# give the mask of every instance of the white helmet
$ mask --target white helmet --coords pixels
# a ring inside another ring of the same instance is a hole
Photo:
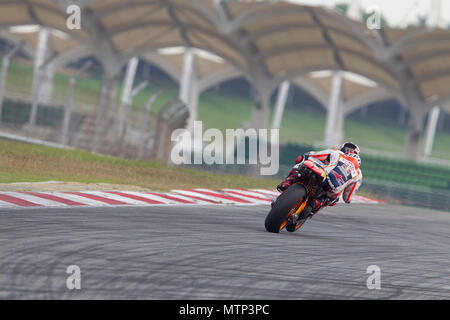
[[[355,154],[359,156],[360,154],[360,150],[358,146],[355,143],[351,142],[346,142],[340,146],[339,150],[346,154],[351,154],[351,153]]]

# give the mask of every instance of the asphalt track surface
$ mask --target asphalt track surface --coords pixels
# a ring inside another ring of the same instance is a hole
[[[171,206],[139,207],[6,210],[0,211],[0,298],[7,299],[339,299],[450,299],[450,213],[398,206],[363,204],[355,204],[350,206],[340,205],[322,211],[295,233],[270,234],[264,230],[264,220],[269,206],[248,207],[244,206]],[[81,270],[81,290],[68,290],[66,285],[68,265],[78,265]],[[381,267],[381,290],[369,290],[366,285],[369,264]]]

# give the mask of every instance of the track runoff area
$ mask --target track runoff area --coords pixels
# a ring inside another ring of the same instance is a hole
[[[271,190],[246,190],[236,189],[218,190],[190,189],[161,193],[111,192],[2,192],[0,198],[0,223],[2,242],[0,249],[0,299],[163,299],[176,300],[168,308],[181,319],[193,312],[207,312],[204,307],[215,306],[210,316],[230,316],[230,304],[207,301],[219,299],[234,300],[239,305],[251,305],[243,300],[264,300],[269,307],[258,311],[274,314],[277,307],[276,300],[322,299],[450,299],[450,243],[448,235],[450,215],[446,212],[384,204],[371,199],[360,198],[350,205],[342,204],[322,210],[295,233],[272,234],[265,231],[264,220],[270,208],[270,200],[278,194]],[[236,306],[233,312],[256,312],[256,305],[243,311]],[[180,301],[193,300],[190,305]]]

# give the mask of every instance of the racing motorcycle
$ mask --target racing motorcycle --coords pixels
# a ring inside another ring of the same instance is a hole
[[[327,175],[321,162],[317,160],[309,159],[294,166],[294,183],[287,189],[272,203],[272,207],[265,220],[265,227],[268,232],[277,233],[285,229],[289,232],[293,232],[299,229],[308,219],[312,217],[312,207],[310,204],[312,200],[317,198],[326,197],[326,193],[325,188]]]

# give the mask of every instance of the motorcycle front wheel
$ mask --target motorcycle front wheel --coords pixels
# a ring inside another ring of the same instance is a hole
[[[286,225],[289,217],[292,211],[299,207],[304,200],[306,196],[306,190],[304,186],[300,184],[293,184],[276,199],[271,210],[268,214],[265,220],[265,227],[268,232],[279,233]]]

